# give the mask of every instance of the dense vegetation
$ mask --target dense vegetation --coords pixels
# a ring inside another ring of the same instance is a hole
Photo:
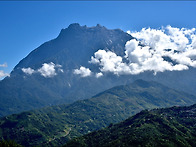
[[[22,147],[22,146],[11,140],[10,141],[0,140],[0,147]]]
[[[83,147],[90,147],[94,146],[98,147],[109,146],[107,147],[128,146],[126,147],[133,146],[149,146],[160,147],[164,146],[171,147],[187,147],[192,146],[192,147],[196,146],[196,104],[188,107],[176,107],[161,109],[155,109],[150,111],[144,110],[137,114],[118,124],[112,125],[112,124],[108,127],[104,129],[97,131],[91,133],[78,138],[74,139],[68,143],[65,147],[76,147],[74,146]]]
[[[6,117],[0,118],[0,138],[7,140],[14,140],[18,143],[22,145],[28,146],[39,145],[47,145],[45,146],[54,145],[60,145],[64,144],[69,140],[73,138],[102,128],[107,126],[111,123],[116,123],[121,121],[137,113],[142,110],[146,109],[150,109],[160,107],[167,107],[175,105],[190,105],[196,102],[196,97],[192,95],[177,91],[164,86],[158,83],[154,82],[147,82],[142,80],[138,80],[133,83],[129,85],[122,86],[118,86],[101,93],[89,99],[81,100],[69,105],[63,105],[50,107],[39,110],[30,111],[12,115]]]

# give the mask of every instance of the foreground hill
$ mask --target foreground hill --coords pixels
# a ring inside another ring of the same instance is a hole
[[[167,107],[175,105],[190,105],[196,103],[196,97],[192,95],[169,88],[161,84],[154,82],[149,82],[141,80],[138,80],[133,83],[128,85],[114,87],[114,88],[107,90],[89,99],[77,101],[72,104],[68,105],[63,105],[50,107],[39,110],[25,112],[18,114],[11,115],[0,119],[0,138],[7,140],[14,140],[18,143],[22,145],[28,146],[39,145],[47,145],[45,146],[54,145],[58,146],[65,144],[69,140],[75,137],[83,135],[95,130],[98,130],[109,125],[111,123],[116,123],[121,121],[137,113],[142,110],[155,108],[162,107]]]
[[[155,109],[150,111],[144,110],[137,114],[118,124],[112,125],[112,124],[108,127],[99,131],[93,132],[89,134],[79,138],[74,139],[64,147],[71,147],[75,146],[82,147],[90,147],[94,146],[98,147],[109,146],[115,147],[120,146],[153,146],[157,147],[166,146],[181,146],[187,147],[192,146],[192,147],[196,146],[196,104],[188,107],[176,107],[161,109]]]

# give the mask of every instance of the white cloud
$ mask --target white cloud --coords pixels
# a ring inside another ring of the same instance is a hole
[[[127,64],[122,62],[122,58],[121,56],[117,56],[114,52],[102,50],[98,50],[98,51],[94,53],[94,57],[91,57],[91,61],[89,61],[89,63],[96,64],[100,65],[100,71],[103,72],[111,72],[117,75],[122,74],[120,73],[125,73],[130,70],[127,68],[130,68],[126,65]]]
[[[27,68],[22,68],[22,71],[25,73],[30,75],[34,73],[35,71],[35,70],[29,67]]]
[[[3,70],[0,70],[0,79],[7,76],[11,76],[7,73],[6,74]]]
[[[168,25],[167,27],[163,27],[160,29],[143,28],[142,30],[138,32],[134,32],[128,31],[128,33],[135,37],[145,44],[157,50],[170,49],[171,49],[179,51],[183,51],[189,48],[195,48],[196,38],[196,29],[194,28],[191,29],[181,28],[182,29],[178,28],[172,27]]]
[[[5,64],[0,64],[0,67],[7,67],[7,63],[3,63]]]
[[[131,39],[133,40],[128,41],[125,46],[125,57],[129,59],[128,60],[131,62],[138,63],[144,62],[147,58],[151,58],[152,56],[153,51],[151,50],[150,49],[148,46],[144,47],[139,46],[139,41],[134,40],[136,39]]]
[[[86,67],[81,66],[80,69],[76,69],[74,70],[74,74],[82,75],[80,76],[82,77],[86,77],[91,75],[92,73],[90,69],[88,68],[84,68]]]
[[[2,70],[0,70],[0,79],[2,79],[7,76],[10,76],[10,74],[6,73]],[[0,64],[0,67],[3,68],[8,67],[7,64],[8,63],[3,63],[5,64]]]
[[[155,75],[158,72],[163,72],[166,70],[172,71],[175,70],[184,70],[189,68],[185,65],[179,64],[174,65],[171,63],[167,61],[165,61],[161,55],[150,49],[150,47],[143,47],[139,46],[139,41],[134,40],[130,40],[126,45],[125,56],[124,58],[128,61],[127,63],[123,62],[123,58],[110,51],[100,50],[97,51],[91,59],[90,63],[94,64],[98,64],[101,72],[111,72],[117,75],[134,74],[138,74],[147,71],[153,71]],[[96,62],[92,62],[92,60],[96,60]]]
[[[58,71],[59,72],[64,72],[63,69],[61,69],[62,66],[58,64],[55,65],[53,62],[49,62],[51,63],[46,63],[42,64],[42,67],[36,70],[33,69],[29,67],[27,68],[22,68],[22,71],[27,74],[32,75],[34,73],[40,73],[43,77],[48,78],[53,77],[58,74],[57,73],[57,72]],[[57,70],[57,71],[56,71],[56,68]]]
[[[148,29],[144,28],[139,32],[134,32],[132,33],[131,31],[127,32],[129,33],[134,37],[135,37],[147,46],[148,47],[143,47],[137,46],[139,42],[135,41],[132,40],[128,42],[127,41],[125,54],[129,59],[129,61],[133,60],[133,63],[136,59],[139,66],[140,65],[143,70],[151,70],[155,72],[162,72],[166,70],[172,71],[175,70],[187,70],[189,66],[196,67],[196,35],[195,28],[191,29],[181,28],[182,29],[171,27],[172,26],[168,26],[166,27],[158,30],[149,28]],[[170,62],[163,60],[164,55],[165,56],[170,58],[178,64],[174,65]],[[130,42],[135,45],[130,46]],[[167,49],[172,49],[170,50],[165,50]]]
[[[101,50],[101,49],[94,53],[89,62],[90,64],[94,64],[98,66],[101,74],[100,75],[102,76],[104,72],[110,72],[117,75],[132,74],[138,74],[147,71],[153,71],[156,76],[156,72],[172,71],[176,71],[187,70],[191,67],[196,67],[196,28],[189,29],[183,28],[178,28],[167,26],[168,27],[163,27],[159,29],[143,28],[140,32],[136,32],[126,31],[138,40],[134,39],[126,42],[125,48],[125,56],[123,57],[117,55],[111,51]],[[140,42],[146,46],[139,46]],[[95,76],[98,77],[99,73],[96,73]]]
[[[166,34],[165,34],[163,29],[158,30],[149,28],[148,29],[144,28],[139,32],[129,32],[131,35],[139,40],[144,44],[154,49],[156,49],[156,51],[162,51],[164,49],[176,49],[176,47],[175,43],[174,43],[170,41],[170,37]]]
[[[99,72],[100,73],[96,73],[95,77],[96,75],[96,78],[102,77],[100,76],[103,76],[103,73]]]
[[[166,61],[163,58],[163,56],[167,56],[172,55],[171,52],[167,52],[163,49],[164,50],[158,50],[151,48],[148,46],[143,47],[139,46],[139,41],[137,41],[134,39],[127,42],[125,48],[126,49],[125,54],[126,54],[125,56],[129,61],[130,62],[129,66],[131,67],[132,73],[138,74],[145,71],[154,71],[155,75],[158,72],[163,72],[167,70],[169,71],[178,70],[186,70],[188,69],[187,65],[183,65],[180,61],[179,64],[173,65],[173,63]]]
[[[42,76],[47,77],[52,77],[56,75],[55,66],[55,64],[51,62],[52,63],[47,63],[49,64],[45,63],[41,65],[43,66],[39,69],[38,70],[38,71]]]

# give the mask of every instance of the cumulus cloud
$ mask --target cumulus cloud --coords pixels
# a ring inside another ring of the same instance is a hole
[[[154,69],[152,68],[155,72],[161,72],[167,70],[184,70],[188,69],[188,66],[195,67],[196,67],[196,29],[194,28],[190,29],[182,28],[177,28],[169,26],[165,27],[163,27],[159,30],[155,29],[148,28],[148,29],[144,28],[139,32],[131,32],[129,31],[130,34],[135,37],[144,44],[150,48],[146,49],[148,50],[145,55],[147,55],[147,52],[151,52],[151,56],[150,59],[154,58],[159,56],[160,57],[153,61],[159,63],[159,67],[158,67]],[[177,63],[179,64],[176,65],[172,65],[171,63],[162,60],[164,56],[170,58]],[[129,44],[127,42],[126,46],[126,50],[130,50]],[[144,46],[142,49],[144,53],[145,51]],[[139,56],[137,56],[136,59],[139,59]],[[143,60],[146,57],[142,57]],[[132,56],[133,52],[131,52]]]
[[[94,57],[91,57],[91,61],[89,61],[89,63],[96,64],[100,65],[100,70],[103,72],[113,72],[113,73],[118,75],[118,74],[122,72],[127,72],[125,71],[126,67],[126,64],[122,62],[122,58],[121,56],[117,56],[114,52],[102,50],[98,50],[98,51],[94,53]]]
[[[22,68],[22,71],[27,74],[30,75],[32,75],[34,73],[39,73],[44,77],[48,78],[53,77],[56,75],[57,75],[57,71],[59,72],[63,72],[63,69],[61,69],[62,66],[58,64],[55,65],[53,62],[49,62],[51,63],[46,63],[42,64],[42,67],[36,70],[33,69],[29,67],[27,68]]]
[[[90,69],[88,68],[84,68],[86,67],[81,66],[80,69],[76,69],[74,70],[74,74],[82,75],[80,76],[82,77],[87,77],[91,75],[92,73]]]
[[[103,76],[103,73],[99,72],[100,73],[96,73],[95,77],[96,75],[96,78],[102,77],[100,76]]]
[[[56,75],[55,66],[55,64],[51,62],[51,63],[46,64],[48,63],[44,63],[40,69],[38,69],[38,71],[42,76],[47,77],[52,77]]]
[[[128,33],[139,40],[144,44],[149,46],[152,48],[158,50],[156,51],[161,51],[165,49],[171,49],[179,51],[185,51],[186,49],[195,48],[196,42],[196,35],[195,28],[190,29],[182,28],[177,28],[169,26],[165,27],[163,27],[160,29],[143,28],[142,30],[138,32],[134,32],[128,31]]]
[[[35,71],[35,70],[29,67],[27,68],[22,68],[22,71],[25,73],[30,75],[34,73]]]
[[[145,71],[153,71],[155,75],[158,72],[163,72],[167,70],[169,71],[180,70],[187,70],[188,68],[186,64],[185,65],[180,62],[179,63],[175,65],[172,63],[165,60],[164,59],[163,57],[166,56],[172,57],[169,55],[172,55],[171,52],[165,51],[163,48],[163,51],[154,49],[149,46],[144,46],[146,47],[139,46],[139,41],[137,41],[134,39],[127,42],[125,48],[125,56],[129,61],[129,66],[132,72],[130,73],[134,74],[138,74]],[[174,52],[173,56],[175,54]]]
[[[116,75],[133,74],[138,74],[147,71],[152,71],[156,75],[157,72],[172,71],[176,71],[187,70],[191,67],[196,67],[196,28],[189,29],[183,28],[177,28],[168,26],[158,29],[144,28],[140,31],[134,32],[129,31],[127,32],[137,39],[128,40],[125,46],[124,57],[119,56],[115,53],[111,51],[101,50],[101,49],[94,53],[89,62],[90,64],[94,64],[98,66],[101,74],[96,73],[95,76],[99,77],[98,75],[102,76],[104,72],[110,72]],[[143,44],[142,46],[139,44]]]

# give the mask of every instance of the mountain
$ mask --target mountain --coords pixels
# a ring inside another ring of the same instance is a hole
[[[89,98],[97,93],[119,84],[121,82],[117,81],[112,83],[111,79],[105,80],[102,78],[98,80],[94,77],[84,78],[80,78],[80,76],[73,74],[73,70],[80,67],[82,65],[87,65],[90,58],[98,49],[112,49],[120,55],[122,55],[126,41],[130,40],[133,37],[124,32],[119,29],[109,30],[102,26],[98,25],[94,27],[81,26],[76,23],[71,25],[67,28],[62,30],[57,38],[43,44],[34,50],[26,57],[19,62],[9,76],[0,82],[0,116],[4,116],[9,114],[21,112],[23,111],[50,105],[66,103],[70,103],[79,99]],[[52,76],[46,74],[44,68],[48,68],[47,70],[54,73]],[[30,70],[26,75],[22,70],[25,69]],[[29,72],[34,70],[38,70],[33,75]],[[55,73],[53,67],[60,69]],[[42,75],[38,72],[39,68]],[[44,63],[47,66],[43,66]],[[105,84],[101,83],[105,82]]]
[[[100,92],[115,86],[129,84],[138,79],[148,80],[149,81],[153,80],[178,90],[187,92],[196,95],[196,80],[195,76],[196,72],[196,68],[190,68],[189,70],[181,71],[168,71],[157,73],[155,76],[152,71],[148,71],[135,75],[118,75],[108,72],[104,73],[104,75],[98,78],[95,76],[85,76],[91,74],[89,69],[81,68],[83,67],[87,67],[98,73],[100,71],[98,66],[88,63],[93,58],[91,58],[98,50],[110,51],[114,53],[118,56],[125,57],[125,45],[127,41],[133,39],[133,37],[119,29],[114,29],[112,30],[100,25],[93,27],[81,26],[76,23],[69,25],[67,29],[62,29],[60,33],[56,38],[41,45],[30,53],[16,65],[10,75],[0,82],[0,117],[28,110],[64,103],[69,104],[78,100],[89,98]],[[76,69],[83,69],[78,73],[83,73],[83,76],[74,73]],[[163,60],[169,60],[167,57]],[[101,72],[97,75],[100,76]]]
[[[114,146],[112,147],[122,146],[126,147],[131,146],[153,146],[155,147],[172,146],[191,147],[196,146],[196,104],[188,107],[176,107],[160,109],[155,109],[150,111],[144,110],[137,114],[120,123],[114,125],[112,124],[108,127],[104,129],[97,131],[91,133],[78,138],[74,139],[68,143],[65,147],[71,147],[75,146],[82,147],[90,147],[94,146],[99,147],[106,146],[104,147]]]
[[[175,105],[190,105],[196,102],[196,97],[192,95],[169,88],[163,85],[153,81],[149,82],[141,80],[138,80],[128,85],[124,85],[115,87],[98,94],[93,97],[89,99],[83,100],[78,101],[68,105],[62,105],[49,107],[39,110],[29,111],[4,117],[0,119],[0,138],[7,140],[14,140],[18,143],[25,146],[32,146],[36,145],[49,146],[59,146],[65,144],[69,140],[75,137],[83,135],[95,130],[98,130],[109,125],[111,123],[117,123],[145,109],[149,109],[161,107],[167,107]]]

